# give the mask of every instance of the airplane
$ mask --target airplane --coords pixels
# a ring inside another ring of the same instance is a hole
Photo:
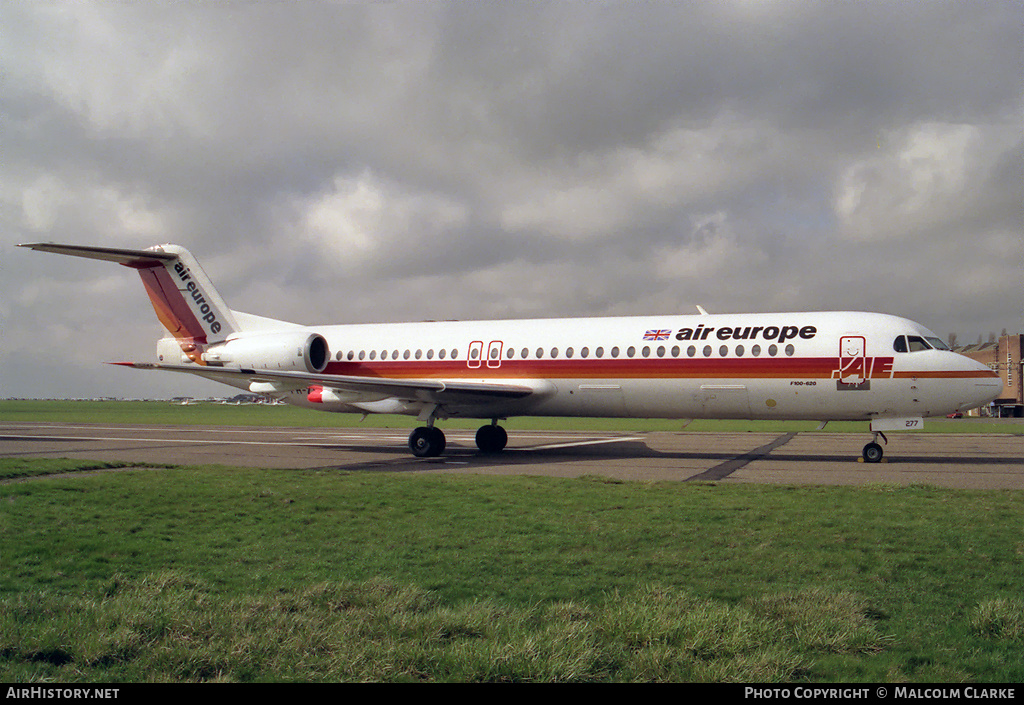
[[[481,453],[498,453],[509,439],[499,420],[525,415],[694,419],[767,419],[870,422],[873,439],[862,448],[864,462],[881,462],[886,431],[922,429],[924,417],[941,416],[986,405],[1002,391],[1001,379],[989,367],[953,352],[931,331],[905,318],[870,312],[706,313],[643,316],[359,324],[307,326],[230,310],[196,259],[186,248],[168,243],[142,250],[49,243],[27,243],[18,245],[40,251],[119,263],[138,272],[160,322],[170,334],[157,342],[157,362],[112,362],[137,369],[188,373],[302,407],[327,411],[415,415],[422,424],[409,435],[409,448],[416,457],[436,457],[445,450],[445,435],[434,422],[450,418],[487,419],[475,435]]]

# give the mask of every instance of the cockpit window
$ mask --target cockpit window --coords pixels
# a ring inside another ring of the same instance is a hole
[[[948,350],[948,348],[939,338],[909,335],[907,336],[899,336],[894,340],[893,347],[896,352],[914,352],[934,349],[943,350]]]
[[[916,352],[930,349],[931,347],[922,336],[908,336],[908,347],[910,352]]]

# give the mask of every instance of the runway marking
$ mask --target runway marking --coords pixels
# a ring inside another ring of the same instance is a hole
[[[272,439],[252,440],[232,440],[221,438],[158,438],[143,436],[129,437],[115,436],[35,434],[30,435],[0,434],[0,440],[21,441],[30,440],[116,442],[209,445],[233,445],[299,447],[348,447],[354,442],[368,442],[380,446],[394,444],[405,446],[407,435],[366,431],[316,434],[311,432],[296,434],[285,430],[268,432],[253,429],[252,433],[263,435],[268,433],[289,434],[297,440],[288,441]],[[643,440],[643,436],[622,436],[617,437],[581,440],[515,448],[524,451],[539,451],[595,445],[637,440]],[[473,443],[472,432],[448,434],[450,441]],[[238,428],[232,431],[215,429],[189,429],[192,433],[229,432],[239,433]],[[124,428],[61,426],[58,428],[87,428],[91,430],[124,430]],[[559,435],[544,433],[538,433],[531,438],[566,438],[565,434]],[[141,430],[153,431],[165,429],[146,428]]]
[[[259,427],[234,427],[220,428],[180,426],[131,426],[131,430],[144,431],[172,431],[186,433],[250,433],[273,434],[290,434],[299,429],[282,428],[274,429],[266,429]],[[42,423],[38,424],[4,424],[3,428],[21,428],[35,430],[63,429],[102,430],[125,430],[126,426],[103,426],[92,424],[61,424]]]
[[[624,437],[605,438],[593,440],[580,441],[550,444],[521,448],[517,448],[517,450],[526,450],[530,451],[547,450],[605,444],[629,441],[644,440],[642,436],[622,436]]]
[[[754,461],[764,457],[780,446],[785,445],[797,435],[795,431],[778,437],[769,443],[762,446],[686,479],[686,481],[712,481],[724,479],[739,469]]]
[[[301,442],[273,441],[248,441],[217,439],[150,438],[142,437],[88,436],[68,436],[46,435],[33,436],[21,435],[0,435],[0,440],[47,440],[70,441],[109,441],[151,443],[201,444],[210,445],[222,445],[226,444],[237,445],[299,446],[335,446],[342,447],[343,444],[335,443],[307,441]]]
[[[234,427],[220,428],[198,427],[176,427],[138,426],[130,428],[134,431],[167,432],[171,430],[178,433],[205,434],[235,434],[284,435],[313,442],[323,438],[336,440],[340,439],[400,441],[404,443],[412,429],[378,429],[372,428],[334,429],[328,428],[318,429],[305,427],[266,429],[259,427]],[[3,424],[4,429],[28,429],[34,431],[62,429],[76,429],[96,431],[126,431],[125,426],[103,426],[92,424]],[[555,432],[522,430],[514,432],[517,437],[532,440],[547,438],[558,439],[569,437],[590,437],[594,434],[583,432]],[[79,436],[35,435],[28,436],[0,435],[0,439],[49,438],[57,440],[76,438],[91,440],[153,440],[157,439]],[[449,440],[455,439],[462,440],[474,438],[474,431],[469,429],[450,429],[445,432]],[[205,441],[189,441],[196,442],[261,443],[254,441],[220,441],[215,438]],[[163,440],[186,441],[182,439],[158,439]],[[599,441],[612,442],[617,439]]]

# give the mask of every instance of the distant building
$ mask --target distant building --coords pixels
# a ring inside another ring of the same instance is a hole
[[[1022,363],[1024,348],[1024,335],[1002,335],[998,341],[957,347],[955,351],[989,366],[1000,374],[1004,385],[1002,392],[994,402],[993,415],[1008,417],[1014,416],[1019,417],[1024,416],[1024,369]]]

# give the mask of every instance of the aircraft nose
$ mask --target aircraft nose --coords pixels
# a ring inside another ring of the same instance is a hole
[[[988,366],[972,359],[962,356],[965,371],[973,375],[967,379],[971,384],[967,391],[967,396],[971,397],[961,405],[961,410],[983,407],[987,405],[1001,394],[1003,387],[1003,383],[999,374]]]

